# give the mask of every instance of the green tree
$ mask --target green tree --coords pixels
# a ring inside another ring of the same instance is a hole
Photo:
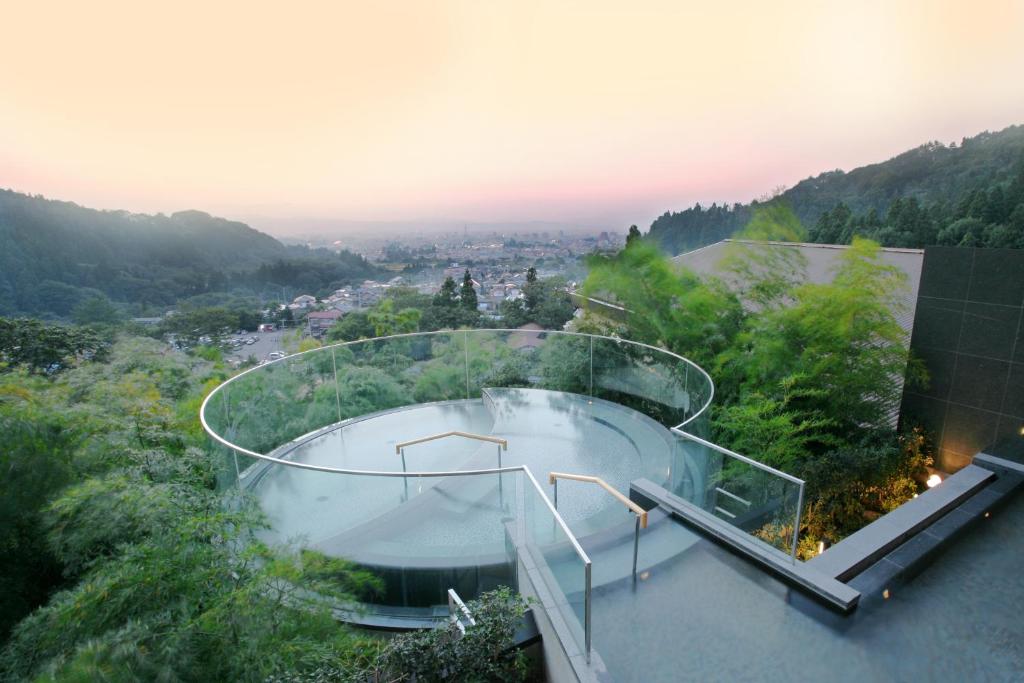
[[[88,298],[78,305],[72,312],[72,320],[79,325],[105,325],[109,326],[116,325],[123,321],[123,316],[120,310],[112,304],[107,297],[100,295]]]
[[[642,238],[641,232],[636,225],[630,225],[626,239],[626,245],[628,246],[635,241]]]
[[[0,318],[0,369],[23,366],[31,372],[53,373],[68,367],[79,359],[102,359],[108,351],[109,343],[91,329],[56,324],[48,325],[36,319],[12,319]]]
[[[588,261],[590,272],[582,291],[587,297],[612,300],[626,309],[631,339],[667,348],[708,366],[712,364],[716,355],[728,347],[739,330],[744,313],[738,299],[721,282],[703,281],[694,273],[676,267],[652,244],[640,240],[613,256],[592,256]]]
[[[425,317],[431,329],[454,329],[459,325],[460,317],[458,291],[456,284],[450,276],[444,280],[439,291],[435,294],[429,311]]]
[[[478,309],[478,298],[469,269],[466,269],[464,275],[459,297],[462,308],[475,313]]]
[[[416,332],[423,312],[414,308],[407,308],[400,311],[395,310],[394,299],[385,299],[368,312],[368,320],[373,325],[375,336],[379,337],[397,334]]]
[[[361,339],[365,339],[375,336],[374,325],[370,320],[368,313],[361,311],[353,311],[343,316],[339,322],[328,329],[327,338],[330,342],[347,341],[355,341]]]
[[[502,326],[508,328],[517,328],[531,321],[522,299],[514,299],[512,300],[503,300],[499,305],[498,311],[502,318]]]

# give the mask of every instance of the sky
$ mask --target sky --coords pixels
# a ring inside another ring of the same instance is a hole
[[[472,0],[348,2],[52,2],[4,3],[0,79],[0,186],[95,207],[165,213],[192,208],[243,220],[272,233],[302,232],[304,224],[357,226],[377,222],[549,221],[620,229],[699,202],[746,201],[823,171],[880,161],[930,140],[951,141],[1024,121],[1024,0],[815,2]]]

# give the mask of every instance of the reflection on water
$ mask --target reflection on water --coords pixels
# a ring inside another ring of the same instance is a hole
[[[306,463],[360,470],[402,470],[401,457],[395,454],[395,443],[453,429],[508,438],[508,450],[500,454],[502,466],[527,465],[544,487],[550,470],[597,475],[624,492],[630,481],[641,476],[662,484],[670,478],[676,442],[664,427],[642,414],[619,405],[578,395],[532,389],[489,389],[484,400],[457,401],[395,410],[361,419],[299,445],[286,457]],[[384,554],[448,557],[505,552],[504,519],[514,515],[516,475],[489,476],[404,479],[332,474],[279,466],[267,468],[255,490],[273,528],[273,541],[299,537],[332,553],[350,554],[356,550]],[[580,536],[630,520],[628,511],[600,488],[575,482],[560,483],[559,510],[574,533]],[[406,464],[409,471],[484,469],[498,467],[497,445],[454,437],[406,448]]]
[[[781,681],[1024,681],[1024,620],[1019,615],[1024,602],[1024,497],[1020,497],[958,541],[920,575],[892,593],[892,598],[860,607],[848,618],[827,611],[762,571],[703,538],[678,557],[652,569],[647,579],[635,586],[619,584],[594,591],[594,643],[616,681],[738,680]]]

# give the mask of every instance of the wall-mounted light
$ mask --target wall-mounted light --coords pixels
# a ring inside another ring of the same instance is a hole
[[[929,488],[933,488],[938,485],[942,483],[942,477],[938,474],[932,474],[927,478],[926,484]]]

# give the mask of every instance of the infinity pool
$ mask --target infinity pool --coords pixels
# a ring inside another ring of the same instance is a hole
[[[402,458],[394,452],[398,442],[455,430],[507,438],[509,448],[500,454],[502,467],[527,466],[545,488],[549,471],[596,475],[625,492],[631,480],[642,477],[661,483],[671,480],[677,445],[672,433],[651,418],[618,404],[575,394],[532,389],[487,389],[481,399],[419,405],[366,416],[280,449],[276,456],[303,463],[368,471],[402,471]],[[505,526],[523,481],[516,474],[405,479],[319,472],[271,465],[247,476],[271,525],[267,541],[297,540],[338,557],[373,558],[373,564],[447,563],[455,565],[490,555],[507,555]],[[489,469],[499,467],[498,445],[460,438],[448,438],[405,448],[405,466],[409,472]],[[628,510],[596,486],[563,481],[559,495],[559,511],[577,537],[594,533],[629,520]]]

